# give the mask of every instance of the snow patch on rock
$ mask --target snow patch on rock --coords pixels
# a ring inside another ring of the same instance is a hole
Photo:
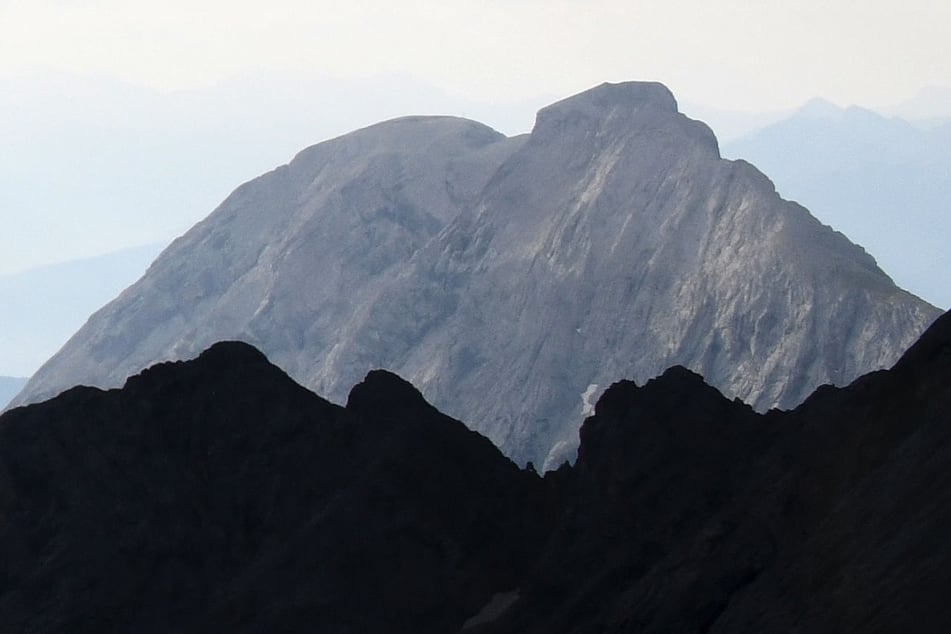
[[[595,402],[593,398],[599,386],[597,384],[591,383],[581,395],[582,407],[582,416],[587,417],[593,415],[595,410]]]

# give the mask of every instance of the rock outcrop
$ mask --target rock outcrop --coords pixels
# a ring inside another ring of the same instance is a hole
[[[899,285],[943,309],[951,308],[951,289],[945,272],[951,267],[951,255],[942,237],[951,232],[948,210],[951,194],[951,124],[926,128],[895,117],[886,117],[855,106],[844,109],[815,99],[792,115],[725,146],[725,155],[746,159],[770,175],[781,195],[805,205],[818,219],[844,233],[874,254],[877,261]]]
[[[577,426],[604,388],[621,375],[642,381],[677,363],[700,373],[728,396],[743,398],[759,410],[796,405],[821,383],[845,384],[865,372],[890,365],[939,313],[935,308],[896,287],[868,254],[810,216],[806,209],[779,198],[769,180],[746,162],[722,160],[710,129],[678,113],[674,97],[660,84],[631,83],[598,87],[540,110],[532,134],[508,139],[474,122],[445,118],[412,118],[387,122],[305,150],[289,164],[241,187],[205,220],[173,244],[138,283],[98,313],[33,378],[17,403],[47,398],[76,383],[110,387],[157,361],[191,357],[219,339],[240,339],[256,345],[297,380],[338,403],[369,369],[383,367],[405,376],[441,408],[487,435],[515,460],[552,468],[575,455]]]

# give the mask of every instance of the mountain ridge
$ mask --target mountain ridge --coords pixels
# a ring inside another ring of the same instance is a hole
[[[951,193],[951,156],[947,149],[949,136],[939,128],[928,129],[895,117],[886,117],[859,107],[840,108],[827,103],[824,116],[813,116],[808,106],[766,128],[723,146],[727,156],[749,159],[771,175],[783,197],[799,200],[824,222],[845,233],[871,251],[898,283],[942,308],[951,307],[951,295],[941,273],[947,266],[946,250],[938,237],[944,234],[946,201]]]
[[[658,83],[603,84],[540,110],[533,133],[509,139],[477,123],[456,119],[407,118],[386,122],[302,151],[291,163],[241,187],[161,256],[149,276],[99,313],[32,380],[19,403],[51,395],[71,383],[120,384],[125,377],[157,361],[192,356],[217,339],[239,338],[259,347],[299,381],[339,402],[370,368],[385,367],[405,376],[441,409],[483,431],[518,461],[551,468],[572,457],[578,422],[597,391],[621,375],[643,381],[673,364],[690,366],[732,397],[741,396],[760,409],[794,406],[821,383],[844,384],[865,371],[890,365],[939,311],[895,287],[866,252],[812,218],[803,207],[779,199],[771,182],[747,163],[722,160],[710,128],[679,113],[671,92]]]

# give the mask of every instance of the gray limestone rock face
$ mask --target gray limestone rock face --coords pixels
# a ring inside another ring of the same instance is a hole
[[[98,313],[34,376],[17,403],[38,401],[77,383],[112,386],[157,361],[192,357],[218,339],[242,339],[258,347],[301,382],[338,403],[370,368],[390,368],[418,386],[432,403],[487,435],[515,460],[553,467],[574,456],[578,427],[604,388],[622,377],[641,382],[678,363],[695,370],[729,397],[740,397],[760,409],[795,406],[822,383],[845,384],[863,373],[891,365],[940,312],[896,286],[865,251],[811,216],[805,208],[780,198],[769,180],[746,162],[722,160],[710,128],[679,113],[673,95],[659,83],[626,83],[600,86],[540,110],[532,134],[508,139],[474,122],[449,118],[407,118],[380,124],[307,149],[290,163],[239,188],[219,208],[170,247],[139,282]]]

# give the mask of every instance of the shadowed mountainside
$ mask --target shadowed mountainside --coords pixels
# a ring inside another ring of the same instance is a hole
[[[484,438],[430,407],[413,387],[388,372],[375,371],[351,391],[346,407],[334,406],[297,385],[253,348],[241,343],[217,344],[194,361],[160,364],[129,380],[122,390],[73,389],[50,401],[10,411],[0,417],[0,627],[6,632],[271,632],[275,631],[498,632],[942,632],[951,626],[951,552],[945,546],[951,513],[951,312],[940,318],[892,370],[866,375],[844,389],[823,387],[796,410],[760,415],[739,401],[727,399],[692,372],[676,367],[642,386],[625,380],[610,387],[582,428],[578,461],[541,477],[508,461]]]

